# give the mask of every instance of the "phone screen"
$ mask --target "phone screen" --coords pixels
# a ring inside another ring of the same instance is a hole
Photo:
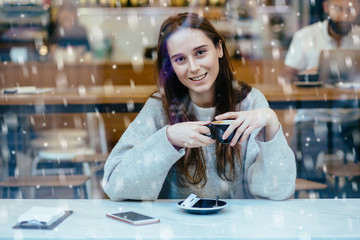
[[[138,221],[150,219],[154,219],[152,217],[146,216],[135,212],[129,211],[130,212],[126,212],[111,214],[118,217],[127,219],[133,221]]]
[[[106,214],[106,216],[122,221],[136,225],[140,225],[153,223],[157,223],[161,220],[152,217],[137,213],[132,211],[127,211],[129,212],[122,212],[118,213]]]

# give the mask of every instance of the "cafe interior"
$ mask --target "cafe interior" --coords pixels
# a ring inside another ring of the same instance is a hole
[[[360,198],[360,171],[359,154],[360,136],[359,85],[327,84],[325,67],[314,73],[299,73],[289,81],[286,75],[285,59],[294,35],[299,29],[328,18],[321,0],[308,1],[292,0],[75,0],[2,0],[0,4],[0,127],[0,182],[1,198],[30,199],[109,199],[102,187],[104,165],[110,152],[142,108],[149,97],[157,88],[155,79],[156,47],[161,23],[170,16],[183,12],[195,12],[209,19],[225,40],[237,80],[245,82],[262,92],[279,119],[286,139],[295,156],[297,171],[294,199],[349,198]],[[349,56],[338,55],[348,63],[354,56],[353,69],[359,70],[359,51],[354,50]],[[350,74],[351,81],[360,82],[360,72]],[[321,117],[324,112],[330,112],[330,121]],[[359,16],[354,24],[360,25]],[[307,120],[311,111],[312,120]]]

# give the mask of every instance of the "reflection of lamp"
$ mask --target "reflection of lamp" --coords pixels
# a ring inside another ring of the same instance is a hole
[[[224,5],[226,1],[224,0],[209,0],[209,4],[212,6],[214,6],[218,5],[223,6]]]
[[[126,7],[128,4],[128,0],[120,0],[120,4],[122,7]]]
[[[172,0],[171,3],[172,6],[180,7],[181,6],[185,6],[186,5],[186,1],[184,0]]]
[[[207,0],[190,0],[189,5],[192,6],[205,6],[207,4]]]
[[[44,56],[46,56],[48,53],[48,47],[44,45],[40,47],[39,51],[39,55]]]
[[[47,58],[49,51],[48,46],[44,45],[41,45],[38,50],[39,58],[40,61],[46,61],[47,59]]]

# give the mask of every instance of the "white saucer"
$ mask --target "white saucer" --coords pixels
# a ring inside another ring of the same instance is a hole
[[[227,203],[225,201],[219,200],[218,201],[218,206],[215,206],[216,202],[216,200],[214,199],[201,199],[192,207],[187,207],[181,206],[181,204],[183,201],[178,202],[178,207],[189,213],[200,214],[208,214],[215,213],[221,210],[226,207],[227,207]]]
[[[316,81],[314,82],[308,82],[300,81],[297,81],[293,82],[293,84],[299,87],[309,87],[322,86],[323,84],[323,82]]]
[[[356,82],[350,82],[346,83],[336,83],[335,86],[339,88],[348,89],[360,89],[360,83]]]

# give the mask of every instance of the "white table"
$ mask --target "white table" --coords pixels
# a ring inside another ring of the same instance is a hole
[[[360,199],[329,199],[307,200],[299,199],[283,201],[257,200],[226,200],[229,206],[218,213],[210,215],[197,215],[186,213],[176,206],[178,200],[161,200],[153,202],[113,202],[108,200],[15,200],[0,199],[0,239],[50,239],[54,238],[63,239],[205,239],[360,239]],[[12,229],[18,216],[33,206],[61,207],[75,212],[53,230],[34,230]],[[160,223],[141,226],[134,226],[105,217],[105,213],[111,213],[130,210],[160,218]]]

